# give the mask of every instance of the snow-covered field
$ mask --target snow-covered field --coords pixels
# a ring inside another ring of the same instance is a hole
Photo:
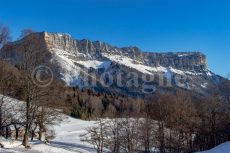
[[[227,143],[224,143],[210,150],[202,152],[198,152],[201,153],[230,153],[230,142],[225,142]]]
[[[54,138],[51,142],[50,144],[44,144],[43,142],[36,140],[32,142],[30,142],[32,149],[26,149],[20,144],[23,142],[19,141],[9,140],[5,140],[4,138],[0,138],[0,143],[4,145],[4,149],[0,148],[0,153],[96,153],[96,151],[93,146],[86,142],[81,141],[82,137],[86,132],[86,129],[95,125],[97,121],[86,121],[78,119],[73,118],[65,115],[63,115],[63,120],[59,125],[55,125],[49,128],[50,131],[54,131]],[[230,153],[230,142],[226,142],[208,151],[200,152],[198,153]],[[23,102],[19,101],[16,100],[9,97],[4,97],[6,102],[4,106],[4,108],[9,110],[13,109],[16,110],[20,107],[22,107]],[[16,114],[11,114],[17,116],[22,114],[18,113]],[[3,98],[1,94],[0,98]]]
[[[3,139],[0,140],[3,145],[4,145],[6,149],[0,149],[0,153],[95,153],[96,151],[93,146],[87,143],[80,140],[82,136],[86,131],[85,130],[87,127],[95,125],[95,121],[85,121],[65,116],[65,118],[63,122],[62,121],[60,125],[55,125],[55,126],[51,128],[55,131],[55,137],[51,142],[50,144],[45,144],[41,142],[37,141],[35,141],[31,142],[32,149],[28,150],[23,147],[19,141],[7,140],[7,141]]]
[[[21,144],[21,141],[6,140],[2,138],[0,139],[1,143],[5,146],[5,150],[0,148],[0,153],[96,153],[96,151],[93,146],[89,144],[86,142],[81,141],[82,136],[86,131],[84,130],[88,127],[93,126],[95,125],[95,121],[85,121],[78,119],[73,118],[66,116],[64,116],[64,120],[60,125],[56,125],[51,128],[51,129],[55,131],[55,137],[51,142],[50,144],[45,144],[41,142],[37,141],[30,142],[32,147],[32,149],[28,150],[24,148]],[[208,151],[200,152],[198,153],[230,153],[230,142],[226,142]]]

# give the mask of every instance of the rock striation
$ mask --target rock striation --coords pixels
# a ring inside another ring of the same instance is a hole
[[[116,54],[125,56],[142,61],[143,64],[151,66],[156,66],[160,65],[166,67],[172,66],[178,69],[187,70],[192,70],[207,69],[207,63],[206,56],[203,54],[199,52],[192,52],[162,53],[144,52],[139,49],[140,48],[134,47],[127,47],[119,48],[108,44],[103,42],[97,41],[92,42],[92,41],[84,39],[85,40],[79,40],[73,39],[70,35],[66,34],[59,34],[49,33],[45,32],[40,34],[45,36],[44,37],[44,38],[47,44],[48,48],[54,48],[67,51],[73,53],[73,54],[77,52],[79,53],[88,54],[94,57],[100,57],[102,53],[108,53],[116,55]]]

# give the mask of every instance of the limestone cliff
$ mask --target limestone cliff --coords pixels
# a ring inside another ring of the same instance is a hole
[[[163,75],[164,79],[171,77],[172,86],[163,87],[159,84],[159,80],[154,79],[152,83],[156,89],[163,90],[174,90],[179,88],[183,88],[187,90],[193,90],[197,92],[205,94],[209,91],[210,87],[214,87],[224,79],[216,75],[208,70],[206,56],[199,52],[180,52],[158,53],[147,51],[142,51],[136,47],[126,47],[120,48],[100,41],[80,40],[75,39],[67,34],[42,32],[38,33],[34,33],[20,40],[8,44],[3,47],[0,54],[2,59],[7,60],[16,65],[21,63],[20,62],[23,57],[22,54],[28,49],[32,50],[34,54],[38,55],[37,58],[42,57],[40,60],[40,64],[46,64],[51,67],[56,77],[65,82],[69,86],[73,86],[86,87],[86,86],[114,91],[124,94],[132,94],[136,95],[143,94],[142,91],[141,86],[144,82],[142,78],[143,74],[154,76],[155,75]],[[97,83],[100,78],[101,74],[106,73],[112,76],[117,80],[116,75],[123,74],[122,79],[123,82],[127,82],[131,79],[134,79],[134,76],[129,76],[130,71],[139,74],[136,77],[140,86],[131,87],[129,86],[118,86],[117,84],[113,84],[109,87],[103,87],[101,83],[94,85],[90,85],[86,82],[89,77],[96,79]],[[183,81],[183,86],[178,86],[175,80],[179,75],[187,78]]]

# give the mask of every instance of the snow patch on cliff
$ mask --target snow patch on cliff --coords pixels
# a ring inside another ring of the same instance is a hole
[[[208,84],[207,82],[202,84],[201,85],[202,88],[207,88]]]
[[[199,75],[203,75],[202,73],[198,73],[189,71],[185,71],[173,68],[174,67],[165,68],[167,67],[160,66],[156,67],[148,66],[141,64],[140,63],[142,62],[135,62],[137,61],[128,57],[126,57],[119,55],[111,55],[104,53],[103,56],[115,62],[120,64],[137,70],[145,74],[149,74],[151,75],[158,72],[163,73],[168,73],[168,71],[169,71],[176,74],[181,75],[195,75],[195,76]]]
[[[161,66],[157,67],[153,67],[140,64],[135,61],[135,60],[128,57],[120,56],[122,55],[111,55],[104,53],[103,52],[103,56],[117,63],[128,67],[131,68],[135,69],[142,73],[146,74],[150,74],[151,75],[155,72],[167,72],[167,69],[166,68]]]
[[[108,69],[111,64],[111,61],[105,61],[91,60],[88,60],[84,61],[74,61],[77,63],[84,66],[84,67],[89,68],[95,68],[93,69],[103,68]]]

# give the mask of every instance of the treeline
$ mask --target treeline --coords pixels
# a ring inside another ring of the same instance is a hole
[[[230,134],[229,130],[230,126],[230,116],[229,103],[223,97],[216,93],[209,97],[196,97],[185,91],[179,91],[175,94],[169,93],[157,93],[152,97],[144,101],[139,99],[125,97],[108,94],[97,93],[87,89],[83,90],[72,88],[72,93],[68,92],[67,100],[71,107],[71,112],[72,116],[85,119],[96,118],[104,118],[108,117],[112,120],[99,120],[98,124],[95,129],[94,126],[88,130],[88,136],[85,140],[95,145],[99,153],[106,148],[112,149],[112,152],[120,152],[124,151],[129,153],[142,151],[148,153],[157,148],[162,153],[186,153],[207,150],[216,146],[222,143],[230,140]],[[103,142],[96,142],[98,141],[105,141]],[[111,134],[116,134],[111,136]]]
[[[67,92],[67,97],[66,102],[69,107],[69,114],[74,117],[84,119],[95,119],[101,117],[113,117],[118,116],[121,114],[132,115],[133,113],[138,114],[142,114],[140,113],[144,111],[144,101],[138,98],[129,97],[125,96],[121,96],[111,93],[105,93],[99,92],[89,89],[81,89],[73,87],[74,88],[71,88],[67,89],[66,94]]]

